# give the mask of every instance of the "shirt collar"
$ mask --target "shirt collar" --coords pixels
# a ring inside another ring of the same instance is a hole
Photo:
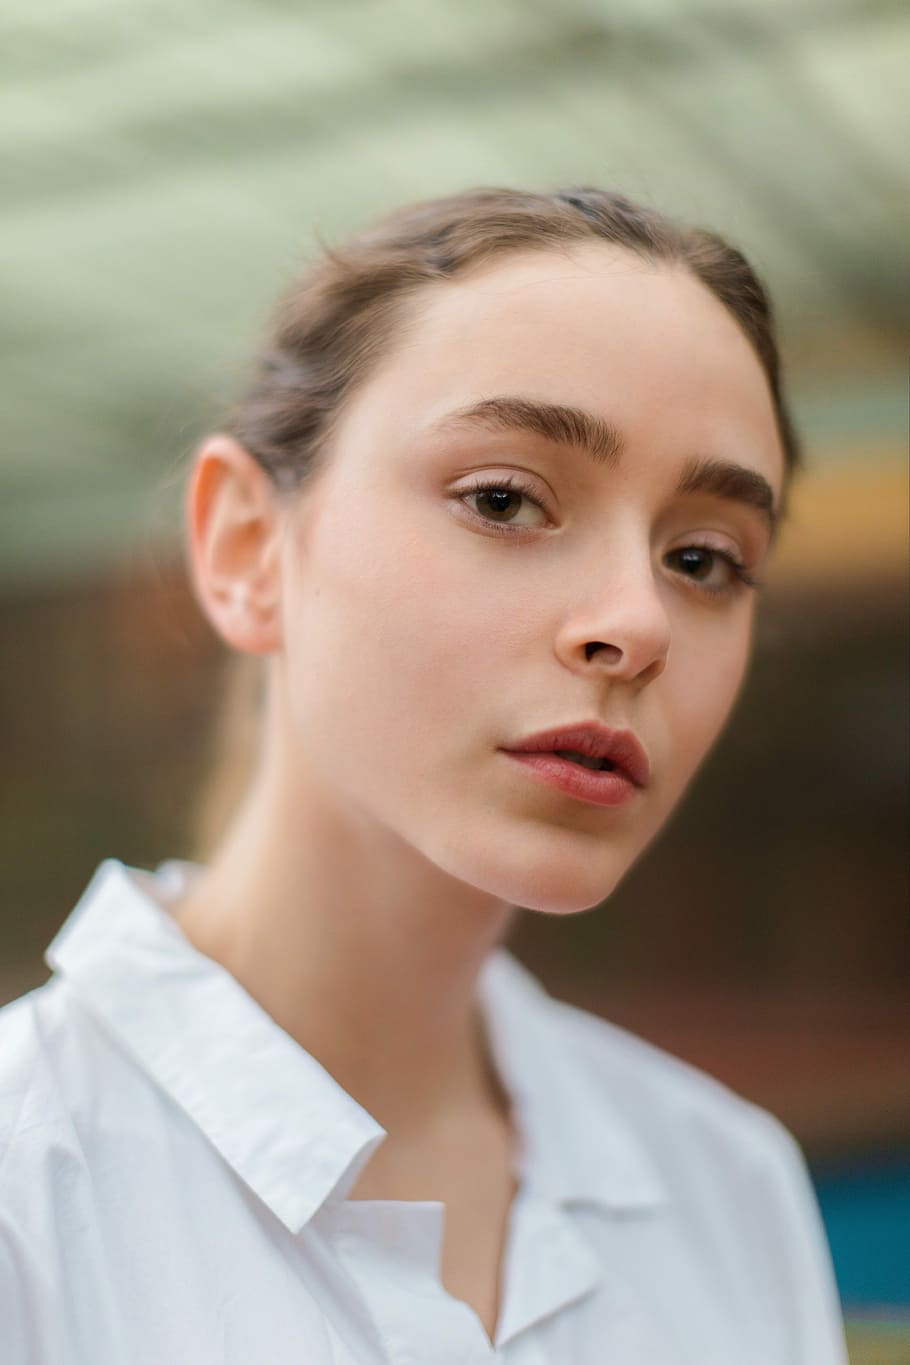
[[[308,1053],[272,1020],[225,969],[194,948],[153,894],[173,888],[182,870],[193,866],[174,860],[163,865],[161,878],[109,858],[100,864],[79,902],[45,952],[46,963],[65,978],[75,995],[127,1049],[159,1086],[184,1109],[228,1163],[294,1234],[333,1193],[342,1198],[386,1132]]]
[[[183,1108],[234,1170],[295,1234],[328,1199],[342,1200],[387,1132],[314,1058],[285,1033],[224,968],[194,948],[158,900],[177,893],[199,867],[184,860],[168,860],[153,874],[110,858],[101,863],[76,906],[45,952],[47,963],[169,1096]],[[611,1207],[649,1206],[667,1197],[656,1171],[602,1087],[573,1056],[573,1039],[561,1033],[557,1001],[502,947],[490,954],[481,971],[477,989],[494,1063],[514,1106],[523,1140],[520,1171],[530,1190],[554,1202],[585,1200]]]

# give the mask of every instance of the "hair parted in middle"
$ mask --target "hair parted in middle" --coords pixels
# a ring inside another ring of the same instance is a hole
[[[224,428],[250,452],[281,490],[297,490],[319,470],[337,417],[358,385],[365,381],[384,349],[408,328],[408,304],[417,292],[509,252],[555,249],[595,239],[624,248],[653,263],[686,267],[727,309],[752,345],[768,382],[789,477],[801,462],[801,448],[782,389],[775,321],[769,294],[743,254],[713,231],[681,224],[664,214],[610,190],[584,187],[541,193],[501,188],[482,188],[402,206],[335,247],[324,247],[321,259],[293,281],[280,298],[249,389],[234,408]]]

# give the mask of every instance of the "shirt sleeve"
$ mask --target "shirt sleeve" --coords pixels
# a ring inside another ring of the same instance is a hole
[[[757,1234],[762,1243],[762,1264],[768,1268],[762,1291],[767,1294],[765,1320],[774,1339],[768,1358],[792,1365],[849,1365],[842,1312],[828,1241],[803,1151],[795,1138],[776,1117],[762,1110],[770,1138],[769,1149],[760,1162],[755,1184]]]

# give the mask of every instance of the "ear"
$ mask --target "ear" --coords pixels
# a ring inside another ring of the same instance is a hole
[[[213,434],[197,450],[186,492],[186,544],[195,595],[213,628],[232,649],[255,654],[271,653],[280,646],[280,542],[281,522],[279,501],[269,476],[243,446],[227,434]]]

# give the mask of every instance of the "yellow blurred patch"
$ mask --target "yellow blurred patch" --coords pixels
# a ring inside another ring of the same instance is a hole
[[[895,1325],[852,1322],[848,1320],[846,1324],[846,1336],[849,1354],[850,1365],[910,1365],[910,1325]]]
[[[798,477],[793,489],[789,512],[768,568],[767,581],[776,586],[799,586],[820,581],[854,581],[857,575],[866,578],[908,576],[908,506],[910,502],[910,482],[905,458],[892,441],[839,453],[837,458]]]

